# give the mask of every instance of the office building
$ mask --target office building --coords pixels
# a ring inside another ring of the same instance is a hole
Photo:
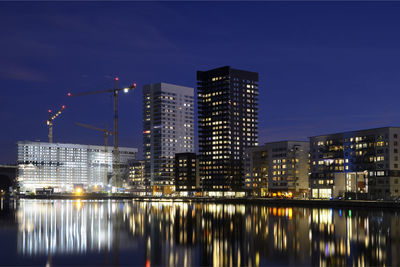
[[[174,159],[176,153],[194,152],[194,89],[187,87],[165,83],[157,83],[143,86],[143,139],[144,137],[143,146],[145,165],[145,178],[149,180],[155,191],[160,191],[165,194],[168,191],[172,191],[174,184],[173,177]]]
[[[380,128],[347,132],[310,137],[311,170],[310,183],[313,198],[326,198],[343,196],[348,195],[355,195],[352,197],[366,196],[372,199],[388,199],[400,196],[400,170],[399,151],[400,131],[400,127],[385,127]]]
[[[189,194],[194,195],[195,191],[200,189],[199,168],[198,159],[195,153],[176,153],[175,156],[175,187],[176,191],[179,191],[181,195],[187,195]]]
[[[129,184],[131,187],[140,188],[144,187],[149,185],[145,178],[144,174],[145,164],[143,160],[139,160],[132,162],[129,166]]]
[[[129,164],[129,181],[128,186],[126,191],[132,193],[132,194],[143,195],[147,195],[151,193],[150,183],[145,177],[145,161],[143,160],[137,160]]]
[[[261,146],[246,149],[246,163],[245,188],[254,195],[259,196],[292,197],[307,197],[309,193],[309,142],[305,141],[280,141],[267,143]]]
[[[72,192],[75,186],[79,186],[88,191],[97,191],[104,190],[109,181],[112,173],[112,147],[109,147],[106,154],[104,146],[54,143],[23,141],[18,143],[18,175],[17,179],[20,186],[20,192],[35,192],[47,188],[51,188],[56,192]],[[126,169],[130,161],[135,159],[138,150],[135,148],[120,147],[120,161],[122,172]]]
[[[211,195],[227,195],[226,191],[238,191],[243,190],[243,161],[245,147],[258,146],[258,73],[234,69],[228,66],[206,71],[197,71],[198,89],[199,143],[200,161],[200,175],[203,188]]]

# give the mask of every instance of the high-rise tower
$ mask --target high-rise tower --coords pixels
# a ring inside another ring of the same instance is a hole
[[[234,69],[228,66],[206,71],[197,71],[198,89],[199,141],[200,163],[200,176],[202,180],[202,186],[205,191],[218,191],[241,190],[243,187],[243,170],[244,148],[258,145],[258,73]]]
[[[194,152],[194,89],[187,87],[165,83],[157,83],[143,86],[143,136],[145,168],[145,178],[148,184],[155,186],[173,186],[173,174],[175,153]]]

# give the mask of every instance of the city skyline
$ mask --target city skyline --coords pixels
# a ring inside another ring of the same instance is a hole
[[[327,133],[400,125],[396,98],[399,79],[396,75],[400,55],[397,51],[400,39],[395,33],[400,6],[396,3],[265,3],[126,3],[119,5],[98,2],[94,6],[88,3],[1,3],[1,22],[9,27],[2,28],[2,34],[8,36],[8,41],[0,45],[3,60],[0,64],[0,78],[3,83],[0,111],[3,130],[0,134],[2,148],[0,163],[14,163],[16,158],[16,142],[20,140],[47,140],[47,110],[66,105],[66,109],[54,126],[54,142],[103,144],[103,136],[74,126],[74,121],[81,120],[102,127],[107,121],[111,126],[112,112],[112,97],[100,96],[84,99],[66,99],[67,91],[77,92],[113,88],[112,77],[119,76],[121,87],[136,82],[139,88],[145,84],[162,81],[196,88],[196,71],[228,65],[260,73],[260,103],[259,121],[259,143],[289,139],[301,139]],[[141,148],[141,93],[137,88],[134,93],[120,98],[120,145]],[[155,14],[158,19],[150,21],[148,14]],[[208,14],[209,20],[201,19],[204,12]],[[174,64],[166,69],[165,64]]]
[[[400,259],[397,255],[400,248],[400,93],[400,2],[378,1],[109,1],[9,1],[0,1],[0,129],[0,251],[1,265],[25,266],[232,266],[400,266]]]

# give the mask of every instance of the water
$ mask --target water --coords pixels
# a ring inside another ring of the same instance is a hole
[[[400,221],[397,213],[393,211],[358,209],[334,209],[255,206],[216,204],[206,204],[175,202],[113,201],[46,200],[25,200],[6,202],[1,199],[0,214],[0,265],[89,265],[93,266],[116,265],[165,266],[195,266],[200,265],[229,266],[233,265],[258,266],[297,265],[305,266],[314,265],[357,265],[380,266],[385,265],[400,266]]]

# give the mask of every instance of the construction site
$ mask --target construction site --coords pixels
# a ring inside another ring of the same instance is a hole
[[[119,193],[129,188],[129,175],[130,167],[137,159],[138,148],[119,147],[118,132],[118,98],[121,93],[127,94],[136,88],[136,82],[127,87],[119,88],[117,76],[114,80],[115,87],[110,89],[71,93],[67,93],[68,98],[83,97],[100,94],[111,94],[113,99],[113,128],[109,129],[107,124],[102,128],[80,122],[75,122],[76,126],[92,130],[104,134],[104,146],[80,144],[74,144],[59,142],[54,142],[54,133],[55,123],[66,110],[66,105],[62,105],[56,113],[49,109],[47,122],[48,130],[48,142],[32,141],[24,141],[18,142],[18,172],[17,176],[18,192],[25,194],[39,194],[68,193],[81,194],[87,192]],[[113,137],[113,145],[109,146],[109,136]]]

